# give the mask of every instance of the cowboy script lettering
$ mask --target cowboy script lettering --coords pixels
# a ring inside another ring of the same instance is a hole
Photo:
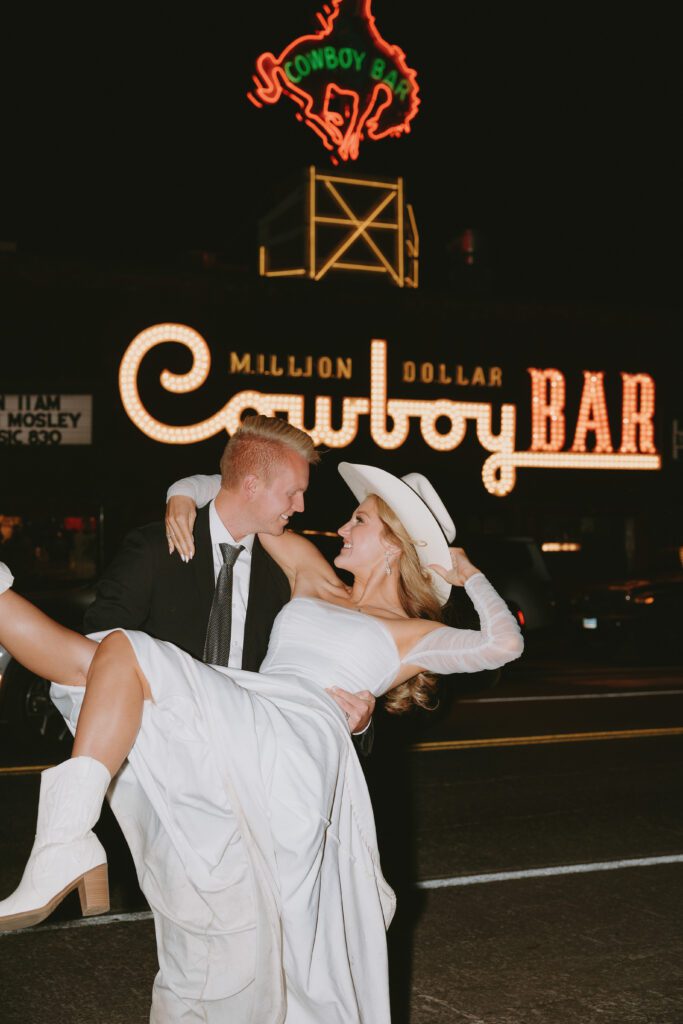
[[[164,390],[178,394],[195,391],[206,382],[211,366],[210,350],[204,338],[192,328],[178,324],[157,324],[139,333],[129,345],[120,364],[119,383],[122,404],[133,423],[150,438],[166,444],[190,444],[205,440],[224,430],[233,435],[247,409],[269,416],[285,413],[292,424],[307,431],[315,442],[335,449],[349,446],[357,436],[361,417],[369,417],[370,438],[383,450],[395,450],[405,443],[412,429],[417,428],[426,444],[435,451],[450,452],[457,448],[465,437],[468,421],[474,421],[477,439],[488,455],[482,466],[482,480],[488,493],[502,497],[514,490],[518,468],[629,470],[660,470],[661,460],[654,443],[655,383],[649,373],[622,373],[621,433],[620,448],[615,452],[604,388],[604,373],[584,371],[580,407],[571,447],[563,451],[567,427],[565,407],[566,376],[558,369],[530,368],[532,443],[528,450],[516,450],[517,405],[504,402],[495,414],[500,430],[494,431],[494,405],[484,401],[458,401],[451,399],[405,399],[389,397],[387,387],[387,342],[379,339],[371,341],[369,396],[346,396],[341,399],[341,426],[333,426],[332,396],[318,394],[314,400],[314,424],[305,423],[305,394],[263,392],[249,389],[234,393],[222,408],[206,419],[189,426],[170,426],[153,417],[143,404],[138,388],[138,373],[148,351],[168,342],[180,343],[190,351],[193,361],[189,371],[180,375],[164,369],[159,379]]]

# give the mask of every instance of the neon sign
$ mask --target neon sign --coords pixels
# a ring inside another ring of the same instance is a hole
[[[528,369],[531,378],[532,448],[518,452],[515,445],[517,406],[506,402],[500,406],[500,430],[494,433],[492,404],[488,402],[389,398],[387,391],[387,341],[373,339],[370,350],[370,397],[342,397],[341,427],[332,427],[332,397],[317,394],[314,404],[314,427],[305,425],[305,396],[301,394],[273,394],[250,390],[238,391],[212,416],[191,426],[171,426],[158,421],[145,409],[136,383],[144,355],[157,346],[171,341],[182,344],[192,353],[193,365],[186,374],[175,374],[165,369],[159,378],[163,388],[177,394],[195,391],[205,383],[211,366],[210,350],[204,338],[190,326],[172,324],[158,324],[140,332],[129,345],[120,364],[119,385],[122,402],[130,419],[148,437],[166,444],[190,444],[206,440],[223,430],[232,435],[247,409],[266,415],[285,413],[292,424],[309,432],[315,443],[334,448],[346,448],[358,435],[360,416],[369,416],[370,434],[377,447],[393,451],[406,443],[413,421],[417,421],[422,438],[431,449],[444,452],[455,450],[465,438],[468,420],[475,421],[478,443],[490,453],[482,465],[482,480],[488,493],[503,497],[515,489],[517,468],[659,470],[662,461],[654,445],[655,382],[648,373],[622,373],[622,434],[619,452],[613,451],[603,387],[603,374],[585,371],[581,403],[573,444],[569,451],[561,451],[565,438],[564,375],[557,369]],[[587,451],[587,434],[594,434],[595,448]],[[436,426],[438,422],[449,424],[445,431]]]
[[[314,166],[307,171],[303,189],[299,189],[275,210],[260,221],[259,274],[265,277],[307,276],[317,282],[331,271],[350,271],[385,274],[398,287],[416,288],[418,284],[419,236],[413,208],[405,200],[403,179],[377,179],[319,172]],[[282,239],[291,239],[292,235],[302,239],[301,251],[284,266],[278,257]],[[292,229],[282,220],[294,205],[303,207],[303,224]]]
[[[408,133],[419,106],[416,72],[408,67],[404,53],[399,47],[386,42],[378,31],[371,9],[371,0],[332,0],[316,15],[322,27],[318,32],[297,38],[277,56],[267,51],[257,59],[253,91],[247,94],[256,107],[276,104],[284,94],[294,101],[299,109],[296,116],[319,136],[334,162],[357,159],[362,139],[376,140]]]

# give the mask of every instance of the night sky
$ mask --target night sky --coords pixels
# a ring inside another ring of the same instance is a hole
[[[602,13],[575,5],[549,5],[531,12],[515,5],[421,4],[373,0],[377,25],[387,41],[401,45],[418,74],[422,103],[410,136],[362,146],[357,171],[403,174],[422,230],[424,286],[448,289],[457,255],[456,238],[465,227],[475,229],[478,267],[492,294],[522,298],[676,306],[680,273],[679,110],[667,40],[675,34],[652,13],[629,14],[624,4]],[[315,0],[284,3],[187,7],[148,6],[143,13],[111,6],[86,21],[61,9],[36,21],[29,60],[16,84],[22,132],[23,204],[5,190],[0,237],[17,241],[20,250],[165,260],[187,249],[214,249],[235,265],[253,265],[256,219],[306,165],[331,166],[320,141],[294,118],[294,105],[284,98],[275,108],[257,110],[245,99],[255,58],[265,49],[277,53],[296,36],[317,29]]]

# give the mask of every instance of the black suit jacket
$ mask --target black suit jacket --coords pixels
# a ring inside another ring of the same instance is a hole
[[[209,524],[209,505],[198,511],[194,529],[195,557],[185,564],[177,554],[169,555],[164,523],[158,522],[131,531],[98,584],[95,601],[86,612],[83,626],[88,633],[117,627],[141,630],[158,639],[172,642],[199,660],[203,660],[204,644],[215,587],[212,547]],[[274,619],[291,597],[288,578],[255,537],[252,552],[252,561],[245,628],[242,668],[257,672],[265,656]],[[353,738],[359,751],[366,756],[370,754],[374,740],[374,724],[372,720],[366,732]]]
[[[153,523],[130,532],[98,584],[96,599],[86,613],[84,623],[87,632],[121,627],[141,630],[159,639],[171,641],[201,661],[215,586],[212,548],[209,525],[209,509],[207,505],[198,512],[195,528],[195,557],[185,564],[176,553],[170,557],[163,522]],[[254,540],[245,630],[242,668],[257,672],[265,655],[273,622],[277,614],[290,597],[290,587],[286,576],[264,549],[256,536]]]

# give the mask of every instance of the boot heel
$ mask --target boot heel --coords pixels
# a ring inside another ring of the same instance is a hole
[[[91,916],[108,912],[110,908],[107,865],[102,864],[86,873],[78,883],[78,889],[81,907],[83,916]]]

